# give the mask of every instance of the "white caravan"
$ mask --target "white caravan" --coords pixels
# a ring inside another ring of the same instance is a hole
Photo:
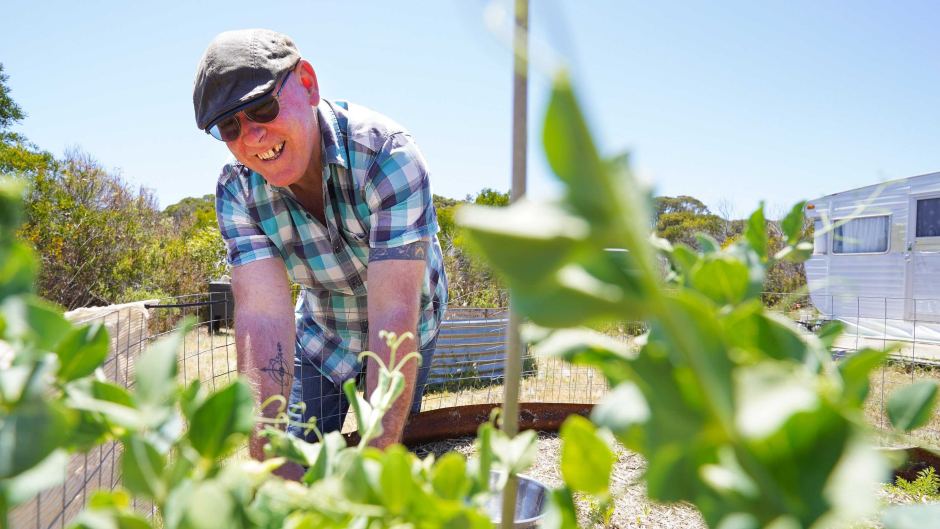
[[[814,252],[805,267],[812,302],[825,319],[840,319],[847,325],[857,347],[865,345],[881,345],[870,341],[899,341],[911,343],[940,344],[940,172],[892,181],[828,195],[809,202],[806,207],[806,216],[813,220],[815,229]],[[940,358],[940,347],[928,346],[918,348],[917,356]],[[911,355],[909,344],[901,351]]]

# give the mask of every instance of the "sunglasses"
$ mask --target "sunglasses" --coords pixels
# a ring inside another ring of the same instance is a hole
[[[280,86],[275,93],[266,95],[232,111],[207,128],[205,132],[220,141],[228,142],[236,140],[240,135],[240,121],[237,117],[238,112],[244,112],[246,118],[257,123],[268,123],[277,118],[280,109],[278,99],[283,88],[293,70],[288,70]]]

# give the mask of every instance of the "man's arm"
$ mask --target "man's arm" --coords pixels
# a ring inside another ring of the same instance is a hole
[[[280,258],[269,258],[234,267],[232,271],[232,282],[235,299],[235,326],[238,372],[248,379],[260,404],[273,395],[282,395],[288,399],[292,382],[296,334],[289,284],[285,266]],[[252,457],[263,461],[263,441],[254,434],[249,443],[249,450]],[[273,418],[281,408],[280,404],[272,403],[260,411],[264,417]]]
[[[398,360],[410,352],[418,350],[420,338],[417,333],[420,298],[429,246],[428,241],[418,241],[401,247],[370,250],[368,273],[368,297],[369,349],[374,352],[389,365],[390,351],[384,340],[379,338],[379,330],[394,331],[398,336],[410,331],[416,338],[404,341],[396,354]],[[413,360],[404,365],[405,389],[383,420],[383,435],[371,443],[376,447],[383,448],[400,441],[405,423],[411,409],[417,375],[417,362]],[[370,359],[367,364],[366,383],[366,396],[371,395],[378,382],[377,365]]]

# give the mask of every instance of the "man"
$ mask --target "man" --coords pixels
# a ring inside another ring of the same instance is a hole
[[[225,143],[237,161],[224,166],[217,187],[217,214],[221,233],[226,242],[236,303],[235,324],[239,371],[251,381],[262,403],[273,395],[290,395],[291,433],[315,442],[316,436],[301,425],[314,417],[323,432],[341,429],[348,407],[340,384],[363,373],[357,355],[371,349],[388,363],[389,351],[378,331],[411,332],[417,338],[403,342],[399,356],[420,348],[423,360],[420,372],[412,361],[405,368],[406,390],[384,421],[384,435],[373,444],[383,447],[399,441],[408,412],[417,412],[448,293],[426,164],[412,137],[392,120],[358,105],[321,99],[314,69],[300,54],[290,37],[265,29],[223,32],[210,43],[198,67],[193,96],[197,126]],[[365,391],[368,396],[377,384],[377,368],[371,360],[365,368]],[[263,459],[262,442],[254,437],[249,445],[252,457]],[[302,287],[293,313],[289,278]],[[276,402],[261,410],[269,418],[279,410]]]

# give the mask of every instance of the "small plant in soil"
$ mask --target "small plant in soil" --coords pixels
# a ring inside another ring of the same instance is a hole
[[[919,471],[915,479],[910,481],[900,476],[897,477],[894,484],[886,486],[888,492],[910,498],[914,501],[931,501],[935,502],[940,500],[940,478],[933,467],[928,467]]]

